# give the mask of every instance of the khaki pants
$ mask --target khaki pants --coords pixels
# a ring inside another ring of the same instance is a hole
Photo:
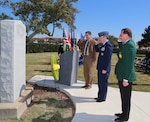
[[[83,71],[85,80],[85,84],[86,86],[90,86],[91,87],[93,82],[93,78],[95,67],[95,62],[97,61],[93,61],[91,57],[84,57],[83,67]]]

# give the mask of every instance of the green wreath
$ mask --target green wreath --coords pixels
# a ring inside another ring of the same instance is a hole
[[[60,66],[57,62],[56,56],[53,54],[51,56],[51,65],[52,73],[55,81],[56,79],[56,81],[59,80],[59,72]]]

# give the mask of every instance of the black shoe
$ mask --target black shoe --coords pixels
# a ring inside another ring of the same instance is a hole
[[[94,98],[96,100],[99,98]]]
[[[128,121],[128,118],[125,118],[119,117],[114,120],[116,122],[124,122]]]
[[[97,99],[96,102],[104,102],[106,100],[103,100]]]
[[[88,86],[84,85],[86,86],[82,86],[81,88],[86,88]]]
[[[122,116],[122,113],[115,113],[115,116],[119,117]]]

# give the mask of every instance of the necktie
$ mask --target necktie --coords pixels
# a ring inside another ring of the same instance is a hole
[[[89,41],[87,41],[85,45],[84,51],[84,55],[88,55],[88,49]]]

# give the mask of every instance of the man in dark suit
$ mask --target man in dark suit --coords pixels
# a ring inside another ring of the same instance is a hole
[[[96,39],[95,41],[92,37],[92,35],[90,31],[86,31],[88,32],[85,32],[86,40],[79,40],[77,44],[81,50],[82,51],[83,61],[83,72],[85,80],[85,85],[81,88],[90,89],[92,87],[93,79],[94,72],[96,60],[97,60],[97,53],[96,53],[94,45],[95,45]]]
[[[107,96],[108,80],[111,68],[111,60],[112,52],[113,50],[112,45],[108,39],[109,35],[110,34],[106,31],[98,33],[98,35],[99,37],[97,42],[95,46],[96,52],[99,52],[98,60],[97,62],[98,78],[98,89],[99,87],[98,94],[98,98],[96,98],[97,103],[98,102],[102,102],[105,101]]]
[[[118,59],[118,61],[115,68],[115,73],[118,80],[119,87],[121,96],[122,108],[122,113],[117,113],[115,114],[118,118],[115,119],[116,122],[119,122],[128,121],[130,112],[131,100],[132,82],[136,80],[136,77],[134,67],[134,62],[136,55],[136,47],[134,41],[132,39],[132,33],[130,29],[126,28],[125,28],[123,29],[122,29],[120,34],[118,44],[119,42],[119,49],[117,53]]]
[[[61,54],[64,53],[63,46],[63,44],[61,44],[59,45],[58,54],[59,58]]]

